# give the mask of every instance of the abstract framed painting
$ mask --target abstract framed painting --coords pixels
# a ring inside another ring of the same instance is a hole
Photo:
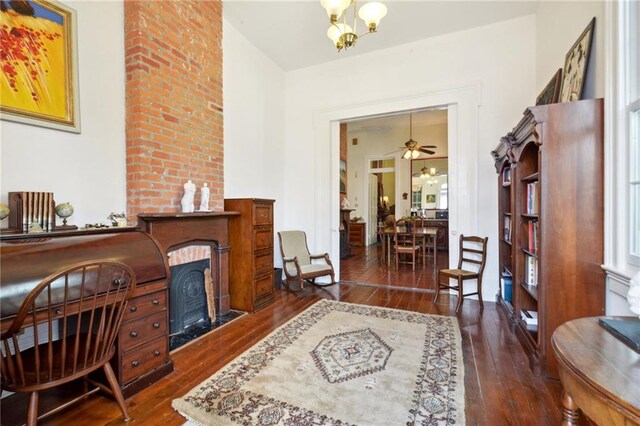
[[[580,101],[582,97],[589,59],[595,24],[595,16],[590,22],[578,39],[566,55],[564,67],[564,72],[561,91],[559,102],[565,102]]]
[[[0,117],[4,120],[80,133],[77,43],[77,20],[75,10],[53,0],[2,0],[0,15],[0,37],[2,66],[0,70]]]

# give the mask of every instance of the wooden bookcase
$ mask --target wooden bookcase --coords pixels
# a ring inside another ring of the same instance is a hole
[[[526,110],[522,119],[514,129],[502,139],[498,147],[492,152],[499,175],[499,224],[500,228],[499,265],[501,274],[511,266],[513,303],[506,302],[502,287],[498,295],[498,300],[528,356],[533,373],[558,378],[557,363],[549,341],[554,330],[564,322],[583,317],[603,315],[605,304],[605,278],[602,270],[604,230],[603,100],[599,99],[531,107]],[[538,325],[527,324],[523,318],[523,311],[537,312]],[[504,229],[506,218],[511,220],[511,242],[504,239]],[[506,170],[512,176],[508,185],[503,184]]]

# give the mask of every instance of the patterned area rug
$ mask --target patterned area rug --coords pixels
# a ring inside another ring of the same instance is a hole
[[[191,421],[203,425],[459,425],[465,424],[463,368],[460,332],[456,318],[323,300],[318,302],[276,330],[183,397],[173,401],[171,406]]]

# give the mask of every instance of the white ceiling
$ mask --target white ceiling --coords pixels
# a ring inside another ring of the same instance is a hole
[[[409,113],[402,113],[400,114],[388,115],[377,117],[351,121],[348,122],[348,128],[349,134],[364,133],[387,132],[391,131],[395,128],[403,129],[407,129],[407,137],[409,134]],[[412,113],[411,121],[414,128],[421,126],[443,124],[447,123],[448,113],[447,109],[441,109],[433,110],[428,110],[416,111]]]
[[[511,19],[536,12],[537,1],[521,0],[499,1],[434,1],[428,0],[416,1],[382,0],[388,6],[388,14],[381,22],[377,33],[359,39],[357,45],[347,51],[338,52],[325,34],[330,25],[326,14],[319,0],[291,1],[259,1],[225,0],[223,9],[225,18],[252,43],[286,71],[386,48],[422,39]],[[364,24],[359,20],[358,34],[364,30]]]

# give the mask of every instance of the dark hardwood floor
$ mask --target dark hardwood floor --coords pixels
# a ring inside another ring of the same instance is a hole
[[[342,284],[326,288],[308,287],[296,293],[277,290],[275,303],[256,313],[243,316],[174,352],[175,372],[126,401],[132,418],[128,425],[181,425],[185,420],[171,408],[171,400],[183,395],[276,328],[321,298],[443,315],[454,315],[455,298],[443,295],[436,304],[432,303],[433,294],[403,289]],[[517,340],[494,303],[485,303],[485,309],[480,311],[475,301],[466,299],[458,318],[462,335],[463,356],[465,365],[466,421],[467,425],[560,425],[560,402],[561,388],[559,383],[534,377],[528,367],[528,362]],[[114,425],[125,424],[115,402],[99,394],[41,423],[51,425]],[[26,410],[17,403],[9,407],[3,406],[3,419],[7,411]]]
[[[435,266],[432,260],[427,260],[425,268],[419,262],[414,271],[410,264],[401,263],[396,270],[393,255],[390,267],[382,260],[382,249],[380,245],[373,245],[368,247],[362,247],[350,246],[352,256],[340,261],[340,269],[341,281],[372,284],[423,290],[434,290],[437,270],[448,267],[449,260],[448,251],[438,251],[437,263]]]

